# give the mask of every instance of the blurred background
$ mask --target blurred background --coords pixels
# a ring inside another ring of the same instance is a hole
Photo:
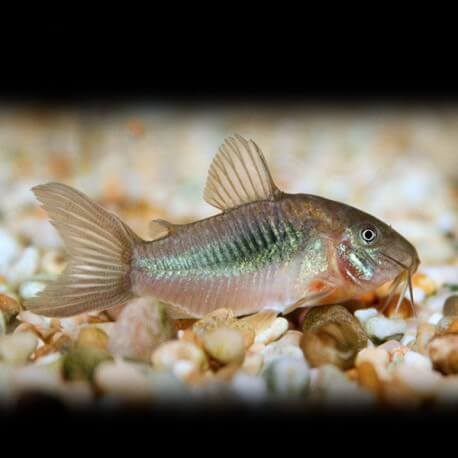
[[[120,105],[110,107],[58,108],[11,104],[0,108],[0,222],[24,240],[44,249],[60,246],[60,241],[36,203],[30,189],[34,185],[52,180],[64,182],[74,186],[121,215],[141,236],[148,237],[148,220],[155,218],[167,218],[175,222],[186,222],[211,215],[216,211],[204,202],[202,196],[208,168],[212,158],[225,137],[237,133],[255,140],[264,151],[278,185],[286,191],[313,193],[350,204],[369,212],[391,224],[416,245],[423,263],[430,265],[452,262],[457,259],[458,209],[458,110],[450,107],[429,108],[425,106],[376,108],[362,107],[352,109],[299,105],[270,107],[255,104],[228,108],[182,106],[178,104]]]

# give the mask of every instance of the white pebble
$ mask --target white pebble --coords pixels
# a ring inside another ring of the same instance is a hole
[[[408,334],[404,335],[400,342],[402,345],[407,346],[414,343],[416,339],[416,335],[415,335]]]
[[[408,351],[404,356],[404,363],[411,367],[414,367],[419,369],[423,369],[432,370],[432,365],[431,360],[425,356],[417,352],[413,351]]]
[[[368,308],[366,309],[355,310],[354,315],[363,325],[368,319],[378,316],[378,312],[377,309],[373,308]]]
[[[0,261],[0,274],[6,273],[9,267],[11,262],[18,256],[20,250],[20,246],[16,239],[8,232],[5,230],[0,228],[0,254],[1,252]]]
[[[105,393],[125,398],[140,399],[151,397],[151,392],[148,381],[145,375],[141,373],[138,367],[134,364],[118,359],[117,360],[104,362],[97,367],[94,376],[96,385]]]
[[[308,364],[304,359],[300,359],[293,357],[273,359],[265,369],[263,374],[266,380],[267,385],[269,389],[274,395],[282,397],[291,397],[304,395],[310,382],[310,372]]]
[[[174,363],[172,370],[173,374],[180,380],[184,380],[199,369],[197,365],[193,361],[185,360],[179,360]]]
[[[38,281],[28,281],[21,284],[19,291],[20,296],[24,299],[29,299],[35,296],[39,293],[45,289],[46,285],[45,283]]]
[[[393,375],[395,380],[399,382],[420,396],[426,396],[428,397],[437,393],[439,389],[442,378],[441,375],[434,371],[423,368],[409,366],[401,364],[395,367]]]
[[[442,313],[437,313],[439,312],[432,314],[430,318],[428,319],[428,323],[435,325],[437,325],[439,322],[443,317]]]
[[[299,360],[303,360],[304,356],[301,348],[294,345],[285,344],[281,345],[275,342],[273,344],[267,345],[263,352],[264,360],[265,364],[266,364],[275,359],[282,357],[289,357],[295,358]]]
[[[233,378],[231,384],[231,388],[236,396],[244,401],[251,403],[258,403],[266,399],[267,393],[267,389],[265,381],[262,377],[254,376],[239,372]]]
[[[34,247],[27,247],[22,253],[18,260],[14,264],[8,272],[6,277],[8,282],[14,285],[17,285],[27,280],[34,275],[38,268],[39,260],[39,254],[38,250]]]
[[[404,334],[407,326],[405,321],[400,319],[389,319],[385,317],[381,316],[371,318],[363,324],[365,328],[370,337],[374,337],[381,341],[387,340],[387,338],[401,334]]]
[[[423,303],[426,297],[426,294],[422,288],[414,287],[413,288],[413,295],[415,303],[418,304]],[[405,296],[406,298],[410,299],[410,296],[409,291],[406,291]]]

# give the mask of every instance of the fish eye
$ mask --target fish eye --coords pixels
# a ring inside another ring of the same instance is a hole
[[[378,233],[376,228],[372,226],[368,226],[370,227],[364,227],[360,232],[360,237],[366,244],[370,244],[374,243],[378,236]]]

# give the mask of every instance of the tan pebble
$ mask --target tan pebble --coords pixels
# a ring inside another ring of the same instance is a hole
[[[212,358],[223,364],[228,364],[234,362],[242,362],[245,351],[244,339],[242,333],[233,328],[222,326],[204,334],[203,341],[204,348]]]
[[[77,346],[85,346],[106,350],[108,345],[108,337],[106,333],[100,329],[93,326],[88,326],[80,329],[80,331],[76,343]]]
[[[428,346],[429,354],[433,364],[436,369],[445,374],[458,374],[458,335],[454,334],[446,334],[448,335],[438,336],[431,340]]]
[[[420,288],[424,291],[426,295],[430,295],[437,291],[438,288],[436,284],[431,278],[426,275],[418,272],[413,275],[412,282],[413,286],[416,287]]]
[[[285,318],[279,317],[281,318],[277,318],[270,323],[270,325],[256,335],[255,340],[256,343],[262,343],[267,344],[277,340],[283,335],[287,332],[289,327],[288,322]]]
[[[300,344],[305,357],[312,367],[317,367],[327,364],[332,364],[342,369],[349,369],[353,366],[356,355],[359,351],[367,346],[368,342],[367,336],[358,320],[344,307],[339,305],[323,306],[313,308],[304,318],[303,327],[303,334]]]
[[[153,365],[158,368],[171,369],[177,361],[184,360],[193,362],[197,368],[204,369],[207,365],[207,360],[204,351],[193,343],[175,340],[173,341],[169,341],[162,344],[153,352],[152,359]]]
[[[422,323],[418,326],[416,340],[411,349],[422,354],[426,355],[429,353],[428,349],[428,345],[432,338],[434,337],[436,330],[435,326],[429,323]]]
[[[16,364],[20,365],[25,363],[36,349],[38,344],[38,339],[35,334],[28,332],[23,332],[19,333],[6,335],[0,337],[0,360],[3,360],[12,364]]]
[[[399,305],[398,305],[399,296],[395,295],[383,310],[383,313],[386,317],[391,318],[406,319],[412,317],[414,314],[414,307],[411,303],[409,299],[403,298]]]
[[[452,295],[447,298],[444,304],[443,311],[443,315],[448,317],[449,316],[458,317],[458,295]]]
[[[109,361],[101,363],[95,370],[94,381],[98,388],[104,393],[114,395],[120,398],[132,400],[141,400],[151,398],[152,391],[147,378],[142,373],[136,365],[125,362],[121,360],[117,360],[114,362]]]

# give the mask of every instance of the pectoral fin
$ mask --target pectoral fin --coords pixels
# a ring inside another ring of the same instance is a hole
[[[285,309],[282,314],[286,315],[298,308],[317,305],[321,305],[326,297],[331,295],[334,291],[334,287],[328,286],[330,287],[323,288],[321,291],[312,293],[306,295],[298,301],[292,304]]]

